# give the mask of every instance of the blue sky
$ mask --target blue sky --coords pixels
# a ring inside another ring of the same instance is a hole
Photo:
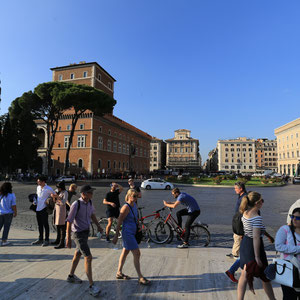
[[[192,137],[200,139],[200,151],[204,161],[207,157],[207,153],[216,146],[217,140],[245,136],[252,138],[266,137],[274,139],[274,129],[299,117],[300,81],[300,1],[254,0],[250,1],[240,0],[104,0],[43,0],[11,0],[2,2],[0,12],[1,43],[0,50],[0,76],[2,83],[2,98],[0,114],[6,113],[10,103],[24,92],[31,90],[40,83],[52,80],[51,68],[81,61],[91,62],[96,61],[116,79],[115,90],[116,105],[115,115],[152,135],[162,139],[172,138],[176,129],[190,129]]]

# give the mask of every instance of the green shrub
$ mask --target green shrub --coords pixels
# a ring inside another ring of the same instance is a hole
[[[215,184],[220,184],[223,180],[222,176],[215,176],[217,177],[213,177],[212,179]]]

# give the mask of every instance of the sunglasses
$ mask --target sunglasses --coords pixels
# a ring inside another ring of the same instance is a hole
[[[296,219],[294,220],[300,221],[300,216],[298,216],[290,215],[291,220],[292,219]]]

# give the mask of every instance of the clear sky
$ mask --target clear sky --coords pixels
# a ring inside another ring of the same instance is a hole
[[[40,83],[52,80],[51,68],[81,61],[91,62],[96,61],[116,79],[115,90],[116,105],[115,115],[152,135],[162,139],[173,138],[175,129],[189,129],[193,138],[199,139],[202,159],[206,160],[208,152],[216,146],[217,140],[245,136],[252,138],[274,138],[274,129],[300,116],[300,2],[296,0],[282,1],[272,0],[77,0],[11,0],[2,2],[0,8],[0,78],[2,82],[2,98],[0,114],[6,113],[10,103],[24,92],[31,90]]]

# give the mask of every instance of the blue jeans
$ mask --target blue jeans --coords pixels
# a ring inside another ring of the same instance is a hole
[[[13,216],[12,212],[11,214],[6,214],[0,215],[0,232],[2,228],[4,225],[4,228],[2,236],[2,241],[6,241],[8,237],[9,230],[12,222]]]
[[[240,259],[237,259],[234,264],[230,267],[229,272],[234,275],[237,270],[239,269],[240,265]]]

